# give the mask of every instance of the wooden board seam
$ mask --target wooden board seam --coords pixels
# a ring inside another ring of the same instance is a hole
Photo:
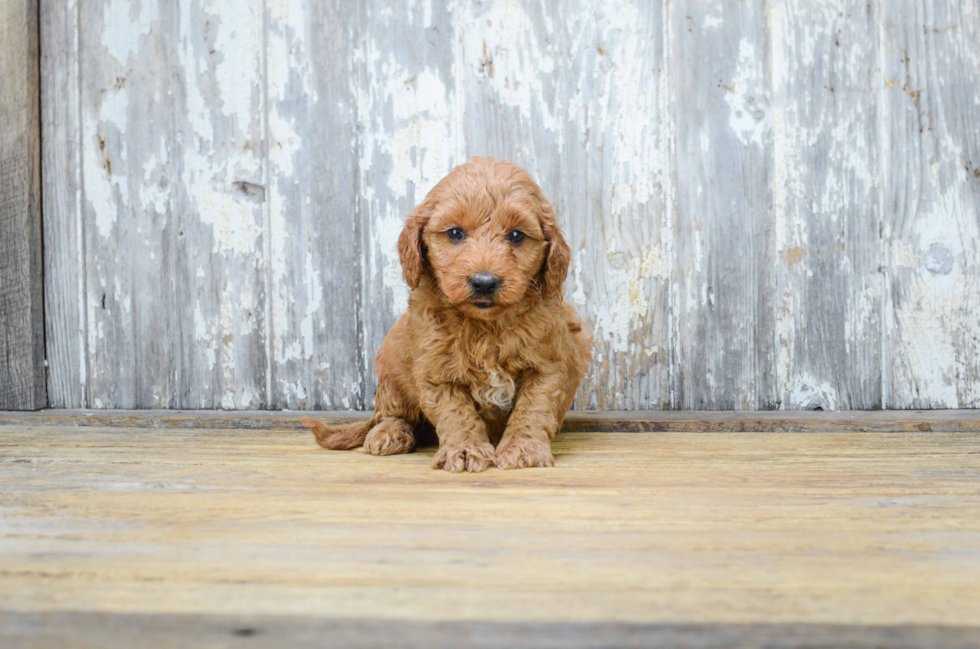
[[[769,412],[697,411],[638,411],[620,412],[576,411],[569,414],[563,427],[564,432],[869,432],[980,432],[980,410],[944,410],[940,411],[856,411],[834,412],[794,411]],[[205,428],[216,429],[293,430],[302,428],[299,418],[308,415],[340,423],[367,418],[371,413],[360,411],[302,412],[290,411],[263,411],[113,410],[106,411],[50,409],[32,413],[16,412],[0,412],[0,427],[10,426],[139,427],[168,429]]]

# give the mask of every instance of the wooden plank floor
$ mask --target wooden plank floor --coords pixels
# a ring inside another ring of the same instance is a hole
[[[428,468],[434,449],[387,458],[317,449],[306,432],[284,427],[235,429],[199,415],[199,427],[152,427],[154,414],[132,415],[125,425],[65,426],[45,416],[0,415],[0,646],[15,646],[555,646],[721,646],[732,645],[977,646],[980,642],[980,434],[976,417],[959,414],[954,432],[664,433],[563,433],[555,443],[556,468],[457,476]]]

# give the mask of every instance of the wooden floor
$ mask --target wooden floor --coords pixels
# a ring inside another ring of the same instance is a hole
[[[898,432],[853,432],[862,426],[819,414],[805,433],[713,432],[587,433],[589,416],[578,416],[555,442],[556,468],[460,475],[429,469],[433,449],[388,458],[318,449],[289,415],[255,415],[251,429],[228,426],[244,415],[196,415],[47,413],[39,415],[0,415],[0,646],[543,646],[726,646],[731,645],[980,646],[980,413],[925,414],[893,425]],[[676,416],[674,427],[697,432],[697,415]],[[701,428],[724,429],[724,416],[711,415]],[[882,431],[882,415],[868,415],[868,430]]]

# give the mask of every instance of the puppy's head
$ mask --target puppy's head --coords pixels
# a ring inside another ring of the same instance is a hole
[[[542,299],[561,297],[571,253],[557,224],[550,204],[527,172],[515,165],[486,158],[477,158],[454,169],[430,191],[426,198],[409,217],[399,238],[398,247],[405,279],[411,289],[418,287],[423,275],[429,275],[448,302],[470,317],[490,320],[528,297]]]

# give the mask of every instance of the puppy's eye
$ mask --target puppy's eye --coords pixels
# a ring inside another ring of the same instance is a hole
[[[459,228],[451,228],[446,233],[449,239],[455,241],[460,241],[465,238],[465,234],[463,230]]]
[[[508,241],[514,244],[519,244],[524,240],[526,235],[522,232],[518,230],[515,230],[510,232],[507,236]]]

